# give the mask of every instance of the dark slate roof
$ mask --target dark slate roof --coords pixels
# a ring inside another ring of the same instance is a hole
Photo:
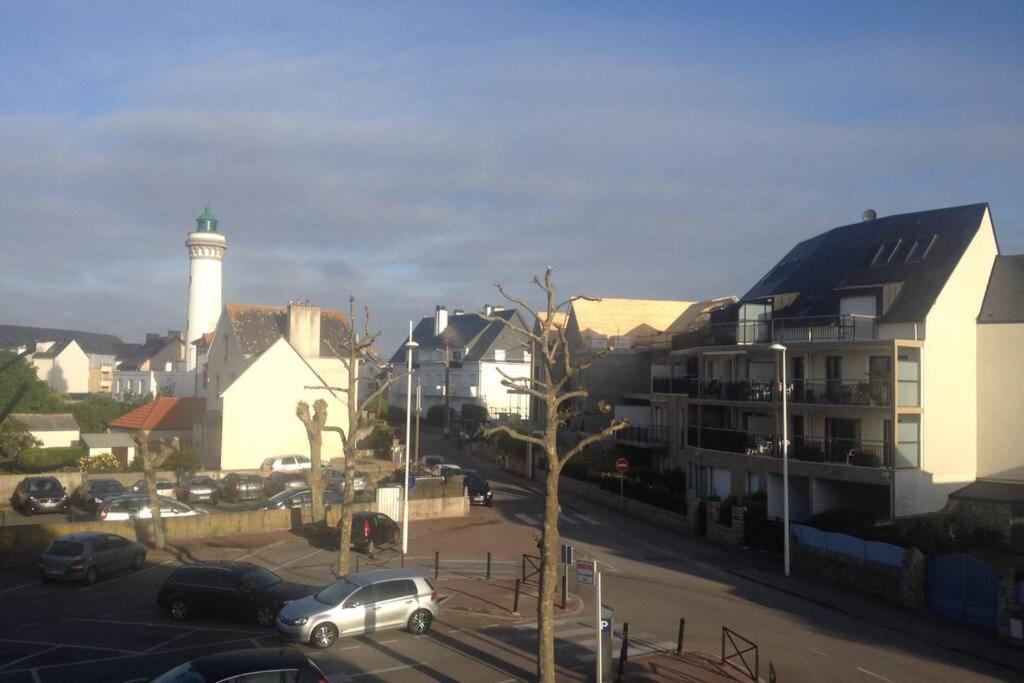
[[[40,414],[34,413],[12,413],[10,417],[23,423],[32,431],[79,431],[79,426],[73,415],[69,413]]]
[[[147,360],[161,351],[170,343],[181,338],[180,334],[151,337],[141,344],[125,344],[118,357],[120,361],[116,367],[120,370],[136,370]]]
[[[798,244],[742,298],[743,302],[792,292],[800,294],[779,316],[828,315],[838,313],[838,288],[881,286],[885,284],[903,282],[902,289],[879,322],[916,322],[924,320],[945,283],[978,230],[988,205],[982,203],[956,207],[882,217],[835,228]],[[938,236],[924,260],[908,263],[904,260],[916,239]],[[884,242],[903,240],[887,265],[872,266],[871,261]]]
[[[985,296],[977,322],[982,323],[1015,323],[1024,322],[1024,254],[1019,255],[999,255],[995,260]]]
[[[123,345],[121,339],[112,335],[62,329],[7,325],[0,325],[0,348],[13,348],[23,346],[29,346],[38,341],[62,341],[74,339],[86,353],[105,355],[117,355]]]
[[[950,498],[961,500],[973,500],[997,502],[1019,502],[1024,503],[1024,483],[1015,483],[978,480],[950,494]]]
[[[446,338],[451,348],[469,348],[463,362],[479,361],[506,330],[506,325],[500,322],[486,320],[480,313],[464,313],[456,315],[450,312],[447,326],[440,335],[434,335],[434,316],[422,318],[413,331],[413,340],[419,345],[418,350],[434,350],[443,348]],[[406,352],[403,341],[391,358],[390,363],[397,364],[404,362]],[[511,321],[518,317],[515,309],[504,309],[491,315]]]
[[[44,359],[55,358],[69,346],[74,340],[70,338],[66,338],[53,344],[52,346],[44,351],[40,351],[33,353],[34,357]]]
[[[261,354],[280,338],[287,337],[288,325],[288,309],[283,307],[236,304],[227,304],[225,308],[244,355],[248,356]],[[332,346],[340,352],[347,348],[348,334],[347,319],[342,311],[321,310],[321,356],[333,355],[330,350]]]

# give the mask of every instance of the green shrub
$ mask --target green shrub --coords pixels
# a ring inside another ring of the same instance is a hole
[[[88,453],[83,447],[77,446],[70,447],[44,448],[33,448],[22,450],[18,456],[16,466],[21,472],[30,473],[56,471],[69,468],[78,470],[78,461]]]
[[[361,441],[358,448],[372,450],[376,458],[386,460],[391,460],[391,450],[393,443],[393,429],[387,425],[382,423],[377,423],[372,432]]]
[[[444,426],[445,422],[445,413],[446,409],[444,405],[434,405],[428,409],[426,417],[428,424],[437,427]],[[450,420],[454,420],[454,410],[448,409]]]
[[[195,471],[201,469],[201,465],[198,452],[192,448],[182,448],[168,457],[160,468],[164,470],[181,471]]]
[[[463,420],[470,420],[480,422],[486,421],[488,416],[486,407],[482,405],[471,403],[464,403],[461,408],[461,416]]]
[[[89,455],[84,456],[78,460],[78,468],[81,472],[96,473],[104,473],[117,472],[122,469],[120,461],[110,453],[103,453],[91,456]]]
[[[387,409],[387,423],[394,425],[404,425],[406,421],[406,411],[401,407],[393,405],[389,405]]]

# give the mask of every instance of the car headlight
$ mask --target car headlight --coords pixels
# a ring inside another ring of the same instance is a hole
[[[309,620],[309,618],[305,616],[295,618],[291,619],[281,616],[280,619],[283,623],[290,625],[295,625],[297,626],[306,624]]]

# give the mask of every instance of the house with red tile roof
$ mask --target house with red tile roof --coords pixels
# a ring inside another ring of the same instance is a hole
[[[205,399],[199,398],[159,396],[152,401],[112,421],[108,426],[108,431],[113,432],[134,433],[140,430],[149,430],[151,441],[166,440],[178,438],[183,446],[191,445],[194,424],[201,418],[205,410]]]

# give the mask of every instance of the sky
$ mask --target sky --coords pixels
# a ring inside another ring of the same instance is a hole
[[[989,201],[1002,253],[1024,253],[1024,2],[651,2],[633,3],[43,2],[0,1],[0,288],[0,322],[109,332],[137,342],[148,331],[184,328],[188,262],[183,241],[206,205],[216,214],[229,245],[224,264],[224,301],[274,305],[305,298],[325,308],[346,308],[350,293],[371,308],[387,354],[401,342],[408,320],[431,314],[436,303],[472,311],[500,301],[495,282],[534,300],[530,279],[551,264],[561,293],[600,296],[693,300],[746,292],[795,242],[858,219],[868,207],[882,215]]]

